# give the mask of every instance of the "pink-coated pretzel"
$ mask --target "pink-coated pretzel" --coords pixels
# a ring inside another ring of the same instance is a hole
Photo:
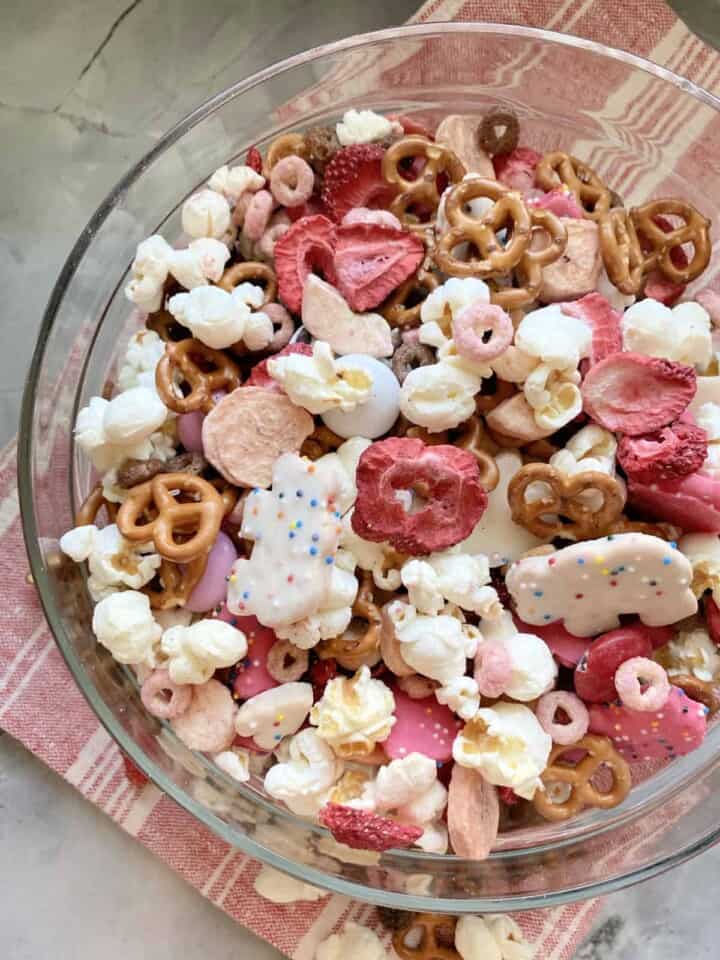
[[[167,669],[156,669],[145,680],[141,689],[141,697],[143,704],[150,714],[160,719],[171,720],[181,716],[189,707],[192,700],[192,685],[178,685],[171,679]]]
[[[546,693],[539,699],[536,709],[536,715],[541,727],[552,739],[554,743],[561,745],[571,745],[582,739],[588,731],[589,723],[589,713],[583,701],[574,693],[559,690]],[[559,709],[564,711],[569,718],[568,723],[559,723],[556,719],[556,714]]]
[[[272,194],[266,190],[259,190],[252,196],[245,213],[242,229],[244,236],[250,241],[255,242],[260,240],[268,225],[274,206],[274,200]]]
[[[670,696],[671,686],[666,670],[658,663],[645,657],[634,657],[622,663],[615,673],[615,686],[618,696],[626,707],[635,710],[647,712],[654,712],[663,708]]]
[[[452,321],[453,337],[458,354],[467,359],[480,363],[484,363],[499,357],[513,341],[514,329],[510,316],[499,306],[478,301],[462,309]]]
[[[308,162],[296,155],[289,155],[278,161],[273,168],[270,175],[270,190],[276,202],[286,207],[293,207],[302,205],[310,198],[314,189],[314,173]]]

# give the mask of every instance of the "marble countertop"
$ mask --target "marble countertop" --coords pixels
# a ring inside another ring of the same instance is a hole
[[[24,375],[47,296],[72,242],[113,183],[176,120],[215,91],[273,61],[319,42],[403,22],[420,0],[222,0],[200,5],[183,0],[66,0],[62,4],[36,0],[4,0],[0,52],[0,274],[4,296],[2,339],[14,349],[0,351],[0,446],[15,433]],[[0,859],[6,875],[0,911],[0,955],[7,960],[91,960],[101,955],[108,960],[169,960],[180,955],[189,960],[272,959],[281,955],[233,922],[0,730]],[[699,859],[645,885],[608,897],[593,933],[577,953],[575,960],[671,960],[693,943],[693,960],[716,957],[720,921],[706,898],[717,885],[720,846]],[[720,37],[719,0],[679,0],[673,6],[712,43]]]

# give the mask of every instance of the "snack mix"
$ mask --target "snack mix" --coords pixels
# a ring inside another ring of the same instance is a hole
[[[254,786],[350,847],[377,852],[408,846],[480,860],[489,856],[500,831],[615,808],[649,769],[700,747],[720,698],[720,300],[711,290],[685,294],[711,260],[710,222],[683,198],[659,198],[631,208],[581,159],[557,150],[542,156],[519,142],[520,125],[514,113],[499,108],[480,116],[446,116],[433,133],[416,119],[350,110],[338,125],[285,134],[241,163],[220,168],[182,206],[182,234],[174,246],[158,234],[139,243],[126,290],[137,323],[106,397],[93,397],[76,419],[75,439],[96,469],[96,484],[59,547],[87,570],[96,639],[136,675],[144,706],[192,749],[207,752],[226,775]],[[514,937],[509,918],[443,920],[422,916],[413,921],[434,945]],[[394,936],[399,956],[415,956],[400,928]]]

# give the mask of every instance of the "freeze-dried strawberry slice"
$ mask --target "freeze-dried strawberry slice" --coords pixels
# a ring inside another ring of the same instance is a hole
[[[308,678],[313,687],[313,691],[314,703],[322,698],[326,687],[330,680],[337,676],[338,671],[337,662],[334,658],[330,658],[323,660],[317,660],[310,668],[308,672]]]
[[[678,422],[654,432],[633,437],[625,436],[619,442],[617,453],[618,461],[629,478],[647,484],[661,481],[674,480],[696,472],[703,464],[707,455],[707,442],[705,430],[687,423]]]
[[[493,164],[497,179],[505,185],[523,192],[527,192],[535,186],[535,170],[541,158],[540,154],[528,147],[517,147],[511,154],[493,156]]]
[[[267,367],[269,359],[273,359],[290,354],[295,354],[312,355],[312,347],[306,343],[291,343],[280,351],[256,364],[251,371],[245,386],[249,386],[260,387],[279,392],[283,392],[282,388],[277,381],[270,377]]]
[[[497,788],[499,799],[507,806],[514,806],[520,802],[520,798],[511,787],[505,786]]]
[[[548,210],[557,216],[578,219],[584,218],[584,212],[570,192],[560,186],[550,191],[527,201],[527,206]]]
[[[563,313],[584,320],[592,329],[591,355],[587,361],[583,361],[583,374],[592,366],[613,353],[621,352],[623,347],[621,323],[622,317],[600,293],[592,292],[578,300],[561,304]]]
[[[383,852],[391,849],[408,847],[421,837],[424,831],[420,826],[403,824],[389,818],[339,804],[329,803],[320,810],[318,817],[319,822],[329,829],[336,841],[355,849]]]
[[[638,623],[632,625],[624,626],[604,634],[591,643],[585,654],[576,667],[574,677],[575,691],[584,701],[598,703],[609,702],[617,698],[614,679],[618,667],[627,660],[637,657],[651,657],[654,648],[667,644],[673,637],[673,630],[667,627],[653,628]]]
[[[377,208],[387,207],[396,193],[396,188],[388,184],[383,176],[381,167],[385,149],[378,144],[356,144],[338,150],[327,164],[323,180],[322,199],[329,214],[336,222],[341,222],[346,213],[354,207]]]
[[[257,174],[262,174],[263,163],[261,154],[257,147],[254,145],[249,148],[246,158],[246,165],[252,168]]]
[[[583,407],[587,414],[606,429],[634,436],[655,431],[678,419],[692,400],[697,388],[695,371],[693,367],[660,358],[629,352],[617,352],[610,355],[594,365],[588,372],[582,384]]]
[[[319,198],[312,195],[308,201],[298,206],[283,208],[291,222],[296,222],[304,217],[313,216],[320,214],[324,214],[324,208]]]
[[[335,284],[334,254],[336,239],[336,229],[332,221],[321,215],[316,215],[302,218],[294,223],[284,235],[276,242],[274,250],[274,265],[278,280],[279,296],[288,308],[295,313],[300,313],[305,280],[311,272],[320,272],[329,283]]]
[[[361,312],[379,305],[387,296],[416,271],[422,261],[425,251],[423,240],[414,234],[385,225],[360,222],[338,227],[334,263],[338,288],[352,309]]]
[[[135,786],[140,788],[144,786],[149,782],[148,778],[125,753],[121,753],[126,779]]]
[[[668,306],[672,306],[684,292],[687,285],[675,283],[667,278],[658,270],[652,270],[647,277],[644,289],[645,296],[659,301]],[[688,258],[681,245],[672,248],[670,252],[670,258],[675,267],[682,268],[688,265]],[[653,219],[654,223],[667,233],[673,231],[673,225],[668,219],[661,215],[656,215]],[[648,252],[650,247],[645,241],[640,230],[639,239],[644,252]]]
[[[705,619],[709,635],[713,642],[720,648],[720,609],[711,595],[704,598],[704,609]]]
[[[356,473],[358,494],[351,521],[354,531],[363,538],[375,542],[388,541],[399,551],[413,555],[427,554],[450,547],[469,536],[487,506],[487,495],[480,481],[478,462],[474,456],[466,451],[450,445],[425,445],[421,439],[392,437],[372,444],[361,454]]]
[[[650,518],[669,522],[681,527],[684,532],[697,532],[720,533],[720,482],[697,472],[679,480],[645,484],[630,479],[628,485],[628,502]]]

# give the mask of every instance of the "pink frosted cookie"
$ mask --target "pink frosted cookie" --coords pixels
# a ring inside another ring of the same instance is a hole
[[[663,759],[670,759],[690,753],[702,744],[707,730],[708,708],[689,698],[680,688],[672,686],[669,698],[661,710],[655,712],[637,711],[616,703],[608,705],[593,704],[590,708],[590,732],[610,736],[621,755],[632,761]]]
[[[513,564],[506,577],[506,585],[515,602],[517,615],[529,624],[541,625],[564,619],[566,630],[580,637],[588,637],[618,627],[620,614],[637,614],[642,622],[650,626],[661,626],[675,622],[697,611],[697,601],[691,590],[692,566],[681,552],[659,538],[640,533],[614,535],[570,545],[549,555],[527,557]]]
[[[680,525],[685,533],[694,532],[720,533],[720,481],[699,473],[695,473],[677,480],[659,482],[648,484],[630,480],[628,484],[628,502],[641,510],[650,517]]]
[[[423,699],[413,699],[394,687],[395,709],[394,714],[396,721],[389,736],[383,743],[384,752],[392,759],[398,759],[414,752],[420,753],[439,762],[449,761],[452,756],[452,744],[463,723],[445,706],[440,705],[434,697]]]
[[[267,669],[267,657],[270,650],[277,641],[277,637],[272,629],[262,626],[254,616],[240,617],[232,614],[224,604],[214,616],[230,624],[243,632],[247,638],[248,648],[246,656],[235,668],[235,675],[233,681],[233,692],[238,699],[244,700],[271,688],[278,686],[278,682],[271,676]]]

